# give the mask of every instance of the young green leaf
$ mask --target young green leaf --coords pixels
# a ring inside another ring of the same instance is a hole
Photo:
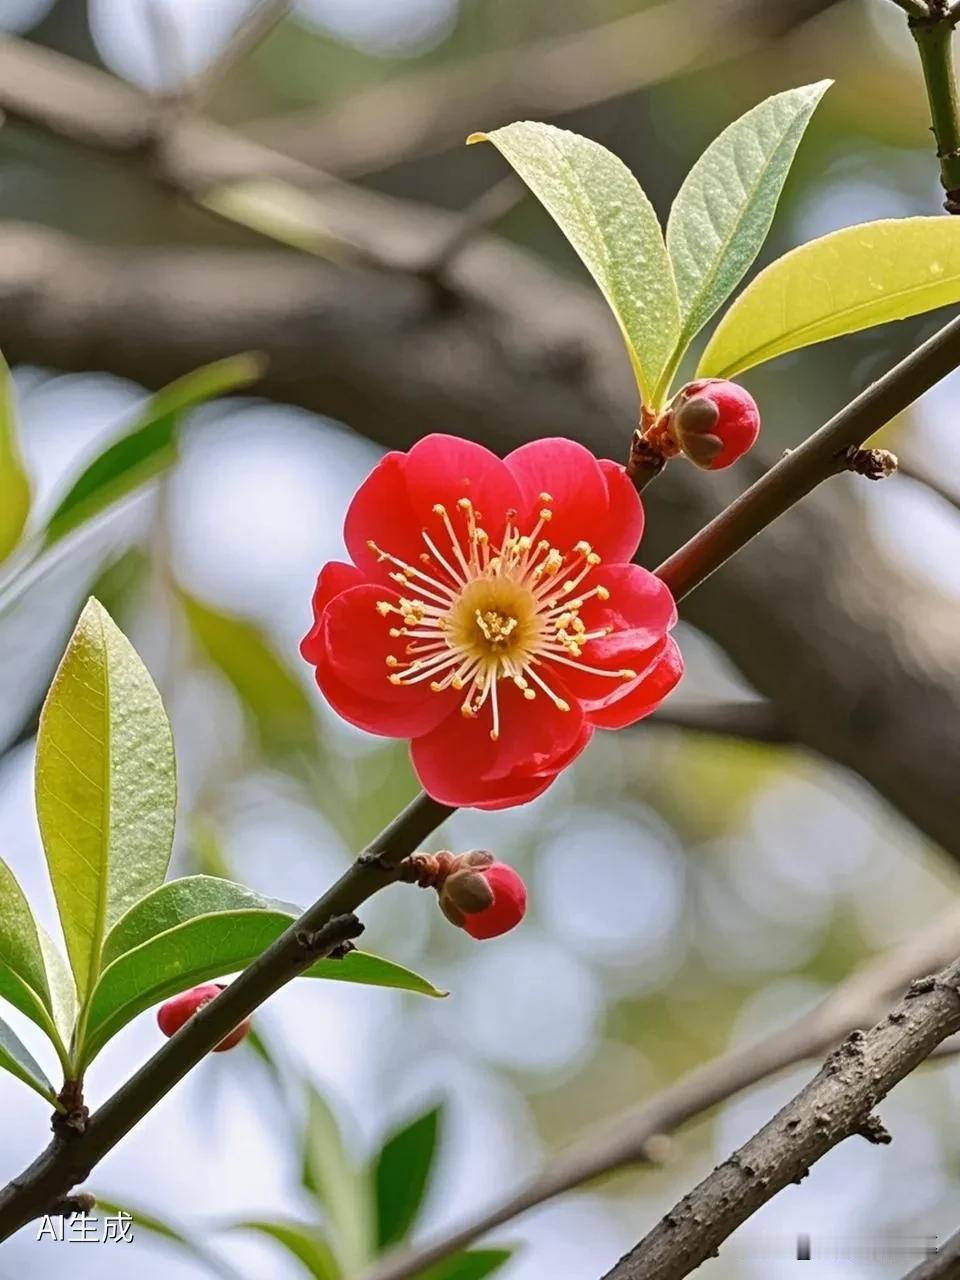
[[[439,1143],[442,1108],[438,1105],[424,1113],[389,1137],[378,1154],[373,1171],[378,1223],[378,1247],[380,1251],[405,1239],[413,1227],[426,1195]]]
[[[110,445],[81,472],[49,518],[42,534],[42,547],[49,547],[83,524],[160,474],[176,460],[176,433],[182,414],[206,401],[247,386],[262,374],[262,359],[248,354],[223,360],[204,367],[170,384],[148,400],[131,430]]]
[[[157,691],[136,652],[96,600],[91,600],[84,610],[55,677],[42,712],[37,744],[36,783],[38,820],[70,960],[81,999],[91,993],[99,971],[103,939],[116,920],[139,899],[163,881],[171,852],[176,802],[176,782],[171,731]]]
[[[636,179],[623,162],[599,144],[576,134],[542,123],[518,122],[488,133],[473,133],[467,142],[491,141],[551,214],[592,275],[611,308],[623,334],[643,401],[650,406],[656,385],[680,335],[677,290],[658,218]]]
[[[40,934],[28,902],[11,870],[0,859],[0,996],[28,1017],[48,1035],[61,1057],[65,1057],[65,1045],[57,1025]]]
[[[289,1219],[266,1220],[254,1219],[231,1224],[230,1230],[255,1232],[274,1240],[295,1257],[315,1280],[338,1280],[342,1273],[333,1250],[316,1225]]]
[[[372,1257],[374,1236],[372,1190],[369,1178],[356,1164],[347,1148],[334,1111],[315,1087],[309,1085],[307,1089],[308,1112],[303,1155],[303,1186],[317,1198],[325,1212],[336,1254],[343,1271],[348,1275],[360,1272]]]
[[[782,354],[832,338],[960,302],[960,221],[942,217],[916,217],[877,221],[844,228],[793,250],[762,271],[724,314],[701,359],[697,376],[728,378]]]
[[[245,1280],[242,1276],[202,1242],[196,1238],[184,1227],[145,1209],[131,1205],[126,1201],[122,1204],[102,1196],[98,1192],[95,1197],[96,1203],[94,1212],[99,1216],[117,1218],[119,1214],[127,1215],[132,1221],[132,1231],[134,1240],[142,1233],[153,1235],[167,1244],[178,1248],[221,1280]]]
[[[758,105],[724,130],[694,165],[680,189],[669,216],[666,239],[675,274],[680,303],[681,331],[674,363],[678,362],[690,341],[736,287],[763,245],[791,164],[809,120],[831,81],[823,81],[777,94]]]
[[[233,687],[254,720],[264,749],[274,753],[308,751],[316,745],[316,723],[311,701],[302,685],[277,653],[269,638],[261,628],[247,620],[226,615],[182,593],[181,601],[195,637],[207,655]]]
[[[193,985],[239,971],[265,950],[296,919],[297,909],[262,897],[241,885],[207,876],[195,876],[169,882],[139,901],[116,925],[103,948],[103,971],[92,996],[80,1057],[89,1064],[107,1041],[140,1012]],[[320,960],[304,976],[398,989],[434,996],[443,994],[413,972],[377,956],[357,951],[340,960]]]
[[[49,1102],[56,1104],[57,1097],[55,1089],[33,1057],[14,1032],[4,1021],[0,1018],[0,1069],[4,1069],[28,1085]]]
[[[0,562],[6,559],[19,542],[29,514],[31,502],[31,487],[21,456],[19,447],[12,378],[2,356],[0,356]]]
[[[445,1259],[419,1273],[413,1280],[481,1280],[497,1271],[507,1263],[513,1255],[514,1250],[505,1248],[490,1248],[465,1251]]]

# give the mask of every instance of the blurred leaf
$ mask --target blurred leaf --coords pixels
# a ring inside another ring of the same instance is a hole
[[[319,1280],[339,1280],[341,1272],[335,1256],[329,1244],[315,1225],[291,1220],[250,1220],[232,1224],[231,1229],[255,1232],[271,1237],[301,1262],[309,1274]]]
[[[0,562],[6,559],[19,542],[29,514],[31,503],[31,486],[20,455],[12,378],[5,362],[0,355]]]
[[[104,945],[104,968],[90,1003],[82,1054],[83,1061],[88,1064],[111,1037],[143,1010],[193,985],[239,971],[261,954],[296,919],[298,909],[267,899],[238,884],[202,875],[169,882],[145,897],[118,922]],[[357,951],[340,960],[317,961],[303,976],[392,988],[436,996],[442,994],[416,974],[383,958]]]
[[[677,282],[682,330],[676,355],[677,362],[691,340],[735,288],[763,245],[791,164],[812,113],[831,82],[823,81],[771,96],[725,129],[694,165],[680,189],[670,213],[666,238]]]
[[[417,1275],[413,1280],[480,1280],[498,1270],[508,1262],[515,1250],[490,1248],[466,1251],[443,1260]]]
[[[808,243],[778,259],[758,275],[723,316],[700,361],[698,376],[729,377],[794,349],[960,302],[960,221],[945,217],[917,217],[877,221],[849,227]]]
[[[413,1227],[426,1195],[439,1141],[442,1107],[435,1106],[390,1136],[381,1148],[373,1171],[378,1221],[378,1246],[380,1251],[405,1239]]]
[[[0,1019],[0,1068],[4,1069],[28,1085],[48,1101],[56,1105],[57,1101],[56,1091],[37,1062],[6,1022]]]
[[[308,1084],[307,1093],[308,1110],[303,1159],[303,1184],[320,1202],[327,1217],[337,1256],[344,1272],[349,1275],[362,1269],[373,1255],[374,1227],[373,1191],[369,1178],[354,1162],[345,1145],[339,1123],[328,1103],[314,1086]]]
[[[45,963],[37,926],[28,902],[11,870],[0,859],[0,995],[29,1018],[46,1033],[63,1058],[64,1048],[54,1018],[54,1007],[49,988]]]
[[[81,472],[48,520],[42,535],[43,548],[51,546],[77,527],[158,475],[176,460],[176,430],[182,413],[214,397],[232,392],[256,380],[262,372],[261,357],[247,354],[210,364],[174,382],[149,399],[130,432],[114,442]]]
[[[36,786],[39,824],[71,964],[82,999],[93,989],[100,966],[100,953],[104,935],[124,911],[163,880],[171,851],[176,803],[176,782],[171,731],[157,691],[136,652],[96,600],[91,599],[84,609],[44,704],[37,743]]]
[[[325,226],[319,204],[311,195],[284,182],[270,179],[249,179],[224,184],[202,194],[199,202],[221,216],[294,248],[333,260],[340,259],[352,248]]]
[[[553,217],[590,272],[613,311],[625,339],[643,402],[652,406],[655,386],[675,347],[680,330],[676,283],[656,214],[633,174],[618,158],[594,141],[544,123],[518,122],[488,133],[474,133],[467,142],[490,141],[496,146]]]
[[[142,1231],[155,1235],[162,1240],[180,1248],[223,1280],[243,1280],[238,1273],[204,1244],[196,1239],[182,1227],[145,1210],[126,1203],[122,1204],[97,1195],[95,1213],[99,1216],[115,1216],[121,1213],[128,1214],[133,1220],[134,1238]]]
[[[264,631],[252,622],[221,613],[182,593],[181,601],[195,637],[211,662],[224,674],[255,721],[263,747],[269,751],[303,751],[316,745],[315,719],[311,701],[295,675],[281,659]]]

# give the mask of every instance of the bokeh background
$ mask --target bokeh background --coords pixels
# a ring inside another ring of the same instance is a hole
[[[442,1152],[418,1232],[429,1234],[494,1200],[542,1166],[561,1145],[731,1046],[749,1043],[810,1005],[862,959],[919,931],[956,892],[957,870],[861,780],[800,750],[651,725],[601,739],[540,801],[509,813],[456,815],[444,832],[444,847],[490,847],[527,877],[532,910],[520,931],[482,947],[448,927],[427,895],[397,888],[365,908],[368,946],[415,968],[452,993],[446,1001],[307,982],[283,990],[256,1020],[269,1060],[250,1048],[206,1062],[96,1170],[93,1188],[185,1229],[244,1277],[307,1275],[289,1252],[230,1223],[316,1213],[300,1179],[307,1081],[333,1106],[354,1160],[365,1161],[393,1126],[442,1101]],[[342,552],[340,525],[348,497],[379,451],[342,424],[249,397],[208,407],[190,418],[179,464],[166,480],[97,525],[0,622],[0,847],[49,927],[56,926],[33,809],[31,715],[83,600],[93,586],[149,662],[175,726],[181,788],[176,870],[229,874],[274,897],[310,902],[416,790],[404,748],[362,735],[328,715],[296,654],[318,566]],[[732,118],[771,92],[831,75],[836,81],[808,130],[766,256],[853,221],[937,211],[940,197],[914,49],[896,7],[881,0],[800,5],[796,23],[711,57],[699,50],[696,22],[676,25],[655,68],[639,49],[581,69],[595,101],[551,116],[621,153],[662,213],[699,150]],[[292,15],[222,80],[209,109],[217,118],[265,137],[309,110],[337,124],[339,107],[387,85],[438,93],[468,64],[481,68],[489,98],[518,93],[529,46],[612,22],[644,8],[630,0],[299,0]],[[912,1259],[858,1256],[875,1237],[947,1236],[958,1224],[960,1067],[948,1059],[915,1073],[882,1108],[892,1147],[849,1140],[742,1228],[704,1274],[716,1280],[789,1276],[798,1232],[852,1255],[819,1263],[822,1280],[900,1276]],[[546,1205],[493,1234],[490,1243],[516,1247],[504,1280],[589,1280],[600,1275],[684,1192],[760,1124],[811,1074],[802,1067],[751,1091],[680,1132],[667,1167],[624,1172]],[[51,226],[109,245],[246,243],[243,232],[157,193],[125,169],[11,124],[0,130],[0,217]],[[212,62],[250,7],[244,0],[0,0],[0,28],[67,52],[152,91],[168,92]],[[15,370],[23,439],[41,513],[76,468],[130,423],[143,389],[101,374],[21,366]],[[328,128],[322,162],[378,190],[462,210],[504,176],[496,155],[462,149],[441,129],[425,153],[388,119],[370,120],[367,138]],[[929,318],[777,362],[749,380],[771,423],[770,452],[796,440],[934,326]],[[849,499],[865,504],[873,538],[948,596],[960,597],[960,516],[947,498],[901,476]],[[128,1246],[38,1245],[25,1230],[0,1254],[0,1276],[194,1278],[211,1273],[196,1255],[143,1229]],[[956,379],[950,379],[886,431],[889,442],[909,457],[936,456],[960,493]],[[713,641],[683,625],[688,672],[677,700],[684,708],[756,697]],[[12,1175],[45,1140],[44,1104],[7,1077],[0,1079],[0,1175]],[[152,1014],[142,1015],[98,1060],[88,1091],[101,1099],[159,1044]],[[580,270],[538,205],[526,198],[497,227],[570,272]],[[9,1016],[42,1058],[32,1026]]]

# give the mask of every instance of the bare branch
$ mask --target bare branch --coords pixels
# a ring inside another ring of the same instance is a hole
[[[935,1253],[912,1269],[904,1276],[902,1280],[955,1280],[960,1273],[960,1230],[939,1247]]]
[[[251,9],[217,58],[194,81],[190,92],[191,108],[196,111],[203,110],[213,100],[224,81],[233,69],[246,60],[271,33],[291,13],[293,0],[254,0]]]

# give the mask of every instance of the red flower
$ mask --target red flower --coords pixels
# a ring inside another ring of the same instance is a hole
[[[300,646],[331,706],[350,723],[382,736],[411,738],[412,763],[426,792],[445,804],[493,809],[524,803],[539,795],[588,743],[595,728],[621,728],[652,712],[683,673],[680,653],[668,633],[676,621],[676,605],[667,587],[650,572],[630,563],[643,530],[643,507],[622,466],[595,458],[585,448],[564,439],[538,440],[500,459],[476,443],[433,434],[407,452],[387,454],[357,491],[345,519],[345,540],[354,564],[328,563],[320,573],[313,601],[315,624]]]

